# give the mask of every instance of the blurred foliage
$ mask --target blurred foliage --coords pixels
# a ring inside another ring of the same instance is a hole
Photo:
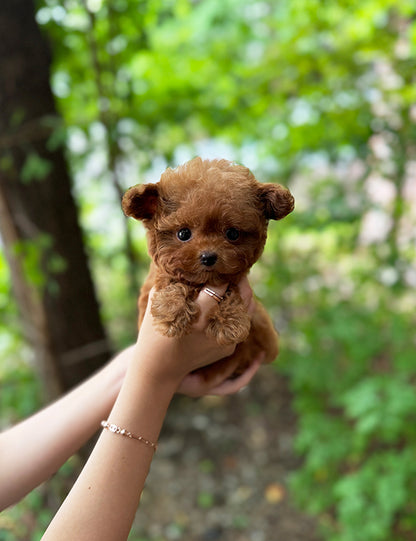
[[[52,87],[66,127],[58,126],[50,144],[58,144],[65,137],[89,253],[107,324],[118,347],[133,339],[135,328],[135,279],[140,284],[148,264],[142,227],[126,222],[118,206],[123,189],[145,179],[154,181],[167,165],[175,165],[195,155],[232,158],[252,168],[259,178],[289,185],[297,200],[296,212],[279,224],[272,224],[263,260],[251,273],[255,290],[268,306],[283,337],[279,368],[289,376],[299,421],[296,448],[305,460],[293,479],[292,490],[302,508],[320,516],[325,538],[335,541],[408,541],[415,538],[416,390],[415,330],[416,163],[413,159],[416,140],[416,11],[411,0],[294,0],[290,1],[218,0],[39,0],[37,20],[51,39],[53,54]],[[0,259],[1,357],[19,359],[22,348],[3,263]],[[49,165],[29,154],[24,173],[25,180],[39,179]],[[28,412],[21,402],[26,394],[36,407],[35,391],[21,391],[13,404],[4,391],[2,395],[19,417]],[[0,372],[13,380],[31,377],[14,360],[12,373],[1,359]],[[210,503],[202,493],[198,505],[209,507]],[[25,246],[27,258],[36,256]]]
[[[0,251],[0,385],[0,413],[0,431],[9,422],[16,422],[32,413],[35,409],[41,405],[40,387],[29,361],[30,356],[24,343],[21,335],[17,308],[11,293],[9,271],[4,258]]]

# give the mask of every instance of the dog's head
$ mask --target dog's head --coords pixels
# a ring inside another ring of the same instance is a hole
[[[124,195],[122,205],[126,215],[142,221],[148,230],[149,252],[158,268],[175,278],[197,284],[209,283],[213,285],[234,281],[249,270],[262,253],[266,238],[268,220],[280,220],[294,209],[294,199],[289,190],[277,184],[259,183],[247,168],[222,160],[204,160],[196,158],[175,169],[167,169],[157,184],[143,184],[132,187]]]

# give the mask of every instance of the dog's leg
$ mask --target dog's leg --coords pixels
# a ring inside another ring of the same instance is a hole
[[[151,311],[157,330],[168,337],[181,336],[188,333],[192,324],[198,317],[200,312],[199,307],[195,300],[197,293],[195,289],[181,283],[169,283],[165,287],[157,288],[153,295]]]
[[[226,292],[224,300],[215,307],[209,315],[208,320],[208,324],[206,334],[215,338],[219,345],[224,345],[237,344],[242,342],[248,338],[251,325],[250,317],[237,288],[232,288]]]

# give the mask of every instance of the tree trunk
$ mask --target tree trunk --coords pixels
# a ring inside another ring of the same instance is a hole
[[[56,148],[51,147],[51,137],[59,121],[49,83],[50,56],[48,48],[35,21],[33,0],[0,0],[0,228],[6,255],[10,265],[13,284],[27,337],[34,350],[38,365],[50,396],[54,396],[84,379],[104,363],[110,356],[110,347],[100,319],[99,310],[78,221],[77,210],[71,191],[71,184],[62,147]]]

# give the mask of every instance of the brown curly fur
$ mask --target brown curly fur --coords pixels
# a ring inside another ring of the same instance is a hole
[[[238,292],[237,284],[261,255],[266,240],[268,221],[281,219],[294,209],[294,198],[287,189],[277,184],[259,183],[248,168],[223,160],[204,160],[196,158],[175,169],[166,169],[157,184],[138,185],[129,189],[123,197],[122,206],[125,214],[143,222],[147,229],[149,254],[152,258],[150,272],[143,286],[139,300],[139,325],[146,309],[150,289],[155,286],[152,304],[152,314],[159,331],[168,336],[180,336],[188,332],[192,324],[200,316],[196,297],[204,284],[219,285],[229,283],[224,301],[214,305],[209,317],[207,332],[221,344],[238,344],[233,356],[206,369],[205,374],[207,378],[213,377],[230,363],[239,362],[235,374],[241,373],[261,351],[265,352],[264,362],[272,362],[278,354],[278,336],[266,311],[257,300],[255,313],[250,318]],[[189,240],[179,241],[177,232],[186,227],[193,233]],[[208,266],[201,262],[201,254],[215,255],[216,261]],[[238,229],[239,239],[229,240],[224,233],[231,228]]]

